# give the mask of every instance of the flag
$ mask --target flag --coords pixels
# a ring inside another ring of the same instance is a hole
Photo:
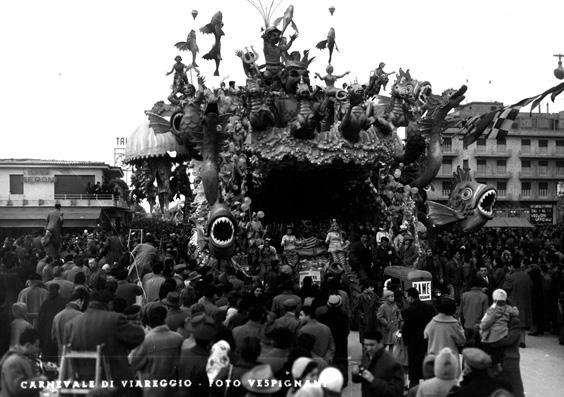
[[[460,131],[461,134],[463,134],[463,142],[464,146],[468,146],[477,140],[493,121],[498,111],[493,111],[491,112],[474,116],[466,120],[464,125]]]
[[[545,97],[549,94],[551,94],[551,99],[553,103],[555,99],[560,93],[564,92],[564,83],[562,83],[558,85],[549,89],[543,93],[538,96],[538,100],[537,98],[533,103],[531,107],[531,114],[533,110],[533,109],[537,107],[544,98]]]
[[[463,136],[463,142],[466,147],[474,142],[482,135],[486,138],[491,139],[495,139],[506,136],[512,124],[516,119],[521,108],[527,105],[539,97],[539,94],[537,96],[526,98],[512,105],[503,108],[479,115],[474,116],[465,121],[465,125],[461,128],[460,132]]]
[[[460,131],[465,146],[472,144],[483,134],[486,138],[495,139],[506,136],[512,124],[516,119],[521,108],[528,105],[532,102],[531,110],[537,107],[540,103],[550,93],[552,102],[560,94],[564,91],[564,82],[547,90],[541,94],[528,98],[526,98],[514,104],[501,109],[478,115],[469,118],[463,122],[464,124]]]

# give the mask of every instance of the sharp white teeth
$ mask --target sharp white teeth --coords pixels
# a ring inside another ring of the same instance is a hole
[[[214,221],[211,227],[210,237],[215,245],[221,247],[225,247],[233,243],[235,236],[234,230],[235,230],[234,226],[232,222],[229,218],[225,217],[220,217]]]
[[[480,201],[479,199],[478,206],[479,208],[484,214],[488,216],[492,216],[493,214],[493,208],[495,203],[496,197],[496,192],[493,190],[489,190],[481,196]]]

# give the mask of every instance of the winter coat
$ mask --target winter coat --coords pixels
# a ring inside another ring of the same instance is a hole
[[[30,359],[21,352],[21,347],[17,346],[6,353],[0,362],[1,373],[0,380],[0,397],[12,397],[39,396],[39,390],[31,388],[22,388],[21,382],[30,380],[39,375],[38,369]]]
[[[532,325],[532,305],[531,298],[532,282],[528,274],[521,269],[517,269],[510,274],[505,283],[503,288],[508,292],[511,303],[517,307],[519,311],[519,316],[522,327],[527,328]]]
[[[41,350],[45,360],[57,362],[57,356],[58,348],[57,343],[52,334],[52,326],[54,318],[58,313],[64,309],[67,303],[67,300],[61,296],[57,295],[55,296],[50,296],[43,304],[40,309],[38,319],[38,327],[37,327],[40,336]]]
[[[382,344],[387,345],[395,343],[393,336],[396,331],[398,331],[400,323],[401,318],[401,314],[396,304],[394,303],[390,304],[385,301],[378,310],[377,315],[378,322],[381,328],[383,336]]]
[[[132,352],[131,359],[131,363],[134,370],[138,371],[141,380],[150,380],[175,379],[177,375],[177,368],[181,345],[183,341],[183,337],[179,334],[170,330],[165,324],[154,328],[145,336],[145,340]],[[161,397],[170,396],[171,392],[170,388],[163,387],[161,388],[146,388],[143,392],[143,397]]]
[[[107,311],[97,302],[90,302],[88,308],[84,313],[73,318],[68,324],[67,329],[72,350],[85,351],[96,351],[97,345],[104,344],[104,352],[109,362],[109,370],[113,380],[117,383],[121,380],[128,380],[133,379],[133,372],[129,365],[127,357],[129,351],[143,342],[145,335],[142,327],[129,323],[123,314]],[[77,371],[90,379],[94,379],[94,363],[83,363],[77,362]]]
[[[368,363],[366,356],[363,357],[363,364],[369,372],[376,378],[370,383],[359,375],[353,375],[351,380],[355,383],[361,383],[362,397],[402,397],[404,388],[404,373],[401,366],[391,355],[384,347],[376,352]]]
[[[477,287],[473,287],[470,291],[464,292],[461,299],[461,306],[463,321],[463,327],[466,329],[474,329],[475,326],[479,324],[481,320],[488,308],[488,298],[486,294],[482,292],[481,288]]]
[[[508,305],[500,306],[495,304],[489,307],[480,324],[480,333],[482,338],[482,342],[487,343],[491,343],[496,342],[508,335],[509,329],[509,322],[512,317],[517,317],[519,313],[517,308]]]
[[[424,331],[424,335],[428,342],[427,354],[437,354],[443,347],[448,347],[455,352],[459,352],[459,347],[463,346],[465,342],[464,332],[460,323],[456,318],[439,312],[427,325]]]
[[[502,372],[497,375],[497,378],[508,382],[512,387],[514,397],[524,397],[524,390],[520,367],[520,358],[519,347],[521,332],[520,322],[518,318],[513,318],[510,322],[508,335],[496,344],[498,347],[503,348]]]

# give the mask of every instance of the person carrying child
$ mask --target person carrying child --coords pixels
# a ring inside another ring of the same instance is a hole
[[[517,307],[508,305],[507,302],[507,293],[502,289],[497,289],[492,293],[493,300],[493,304],[487,309],[486,313],[482,319],[480,325],[480,332],[481,340],[491,356],[494,366],[501,370],[502,359],[503,355],[503,349],[498,344],[502,339],[508,335],[509,331],[509,323],[511,318],[518,317],[519,313]]]

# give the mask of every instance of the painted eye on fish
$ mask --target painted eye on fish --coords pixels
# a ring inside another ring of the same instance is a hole
[[[471,199],[473,195],[473,190],[469,187],[467,187],[462,191],[461,196],[463,200],[467,200]]]

